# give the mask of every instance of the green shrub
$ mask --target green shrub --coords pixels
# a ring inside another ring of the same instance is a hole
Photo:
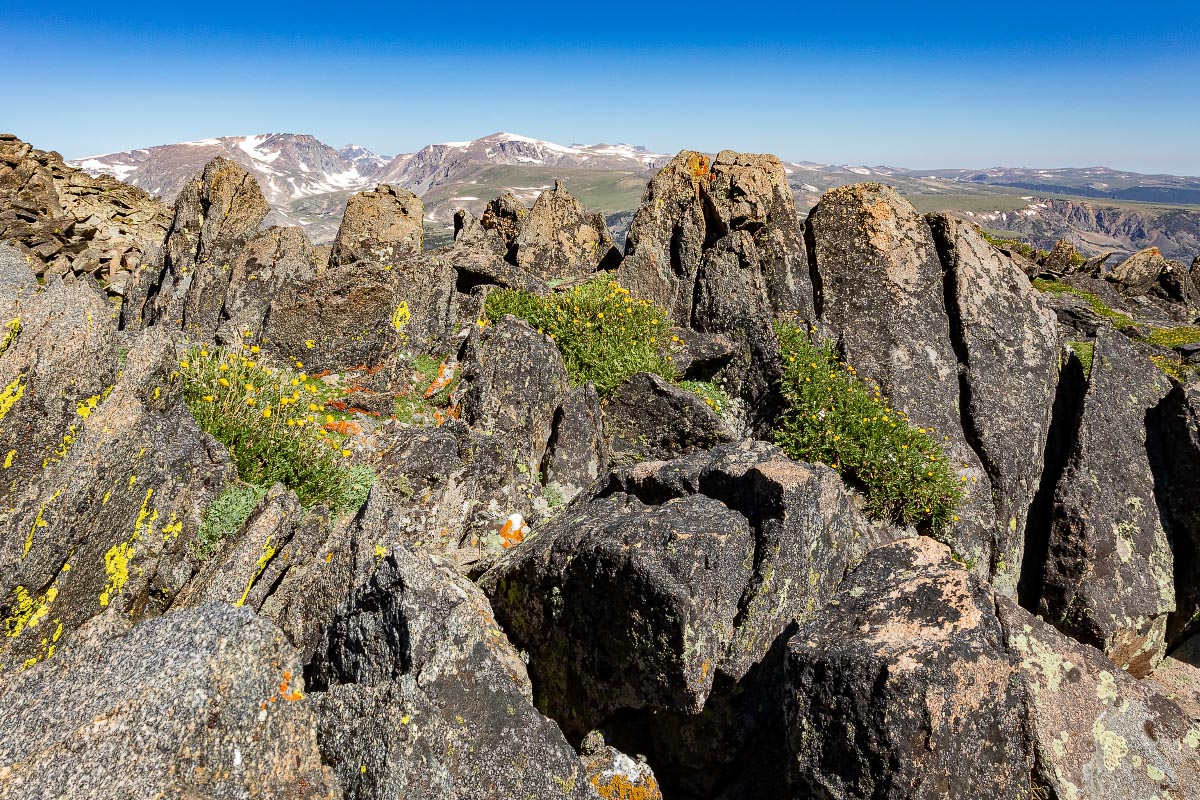
[[[213,501],[205,511],[197,539],[191,546],[192,553],[198,560],[203,561],[210,557],[219,549],[221,542],[238,532],[245,524],[256,506],[267,493],[267,488],[251,484],[236,484],[228,488],[217,498]]]
[[[550,336],[558,346],[568,373],[576,385],[592,381],[601,395],[605,395],[636,372],[651,372],[673,381],[676,376],[672,353],[676,350],[667,313],[649,301],[633,299],[629,292],[607,276],[600,275],[566,292],[553,292],[545,297],[519,290],[503,290],[489,293],[484,306],[485,322],[496,323],[509,314],[524,320],[537,330]]]
[[[938,530],[958,519],[955,510],[963,495],[961,485],[932,431],[911,426],[903,413],[891,407],[888,399],[857,376],[853,367],[839,361],[832,344],[812,345],[802,329],[780,322],[776,327],[784,357],[784,372],[780,388],[788,406],[776,431],[776,442],[795,460],[826,463],[865,491],[867,512],[876,518]]]
[[[1059,295],[1070,294],[1081,298],[1100,316],[1107,319],[1118,328],[1133,326],[1133,319],[1127,315],[1113,310],[1102,301],[1099,296],[1086,290],[1063,283],[1038,278],[1031,281],[1034,288],[1042,292]]]
[[[325,426],[337,427],[338,415],[325,405],[341,396],[337,387],[304,374],[265,366],[248,356],[223,349],[191,348],[179,366],[184,385],[184,399],[203,430],[226,446],[243,482],[266,488],[278,482],[295,492],[305,509],[322,503],[335,514],[349,511],[361,491],[362,476],[347,467],[348,450],[341,449],[341,434]]]

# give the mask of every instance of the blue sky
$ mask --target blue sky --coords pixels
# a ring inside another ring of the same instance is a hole
[[[561,142],[631,142],[666,152],[687,148],[772,152],[791,160],[928,167],[1105,165],[1148,172],[1200,175],[1200,10],[1182,3],[968,2],[818,3],[562,3],[464,2],[418,4],[265,2],[98,2],[0,6],[0,42],[7,64],[0,128],[70,157],[212,136],[282,131],[312,134],[335,146],[352,141],[388,154],[504,130]]]

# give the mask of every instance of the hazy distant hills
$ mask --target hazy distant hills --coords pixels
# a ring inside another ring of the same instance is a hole
[[[106,173],[172,202],[182,185],[217,154],[233,159],[255,175],[273,209],[270,223],[302,225],[316,243],[332,240],[349,194],[387,182],[410,189],[423,198],[433,238],[448,230],[455,210],[463,206],[479,214],[487,200],[509,191],[528,204],[559,178],[590,208],[604,212],[620,241],[649,177],[672,156],[625,144],[565,145],[504,132],[469,141],[431,144],[414,153],[385,157],[355,144],[336,149],[310,136],[284,133],[206,139],[84,158],[69,163],[94,175]],[[877,181],[894,185],[923,211],[952,211],[994,231],[1008,231],[1046,248],[1059,238],[1071,238],[1084,253],[1111,250],[1126,252],[1157,245],[1167,256],[1190,256],[1200,252],[1200,178],[1132,173],[1103,167],[1042,169],[1018,168],[915,170],[897,167],[784,162],[799,209],[809,209],[825,190],[853,182]]]

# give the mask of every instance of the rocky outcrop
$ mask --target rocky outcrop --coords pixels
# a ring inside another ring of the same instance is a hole
[[[319,720],[318,737],[323,758],[337,775],[347,797],[380,799],[393,797],[426,798],[539,797],[598,798],[580,760],[557,727],[533,709],[524,663],[497,626],[483,594],[448,565],[405,547],[396,547],[380,560],[369,582],[353,592],[329,628],[316,660],[308,666],[310,697]]]
[[[930,215],[929,221],[942,262],[951,340],[959,366],[959,409],[964,434],[979,457],[991,484],[995,521],[992,537],[991,581],[1003,593],[1014,595],[1023,559],[1027,516],[1040,482],[1054,396],[1058,378],[1059,336],[1054,314],[1045,307],[1019,267],[992,248],[974,226],[946,215]]]
[[[658,376],[648,373],[637,373],[617,387],[601,403],[607,449],[615,461],[623,464],[668,459],[713,447],[732,440],[734,436],[728,425],[698,395],[678,387]]]
[[[231,263],[228,276],[229,280],[222,303],[219,326],[214,332],[218,340],[227,344],[256,341],[261,338],[263,326],[271,301],[292,284],[315,280],[318,274],[316,254],[303,231],[298,228],[271,227],[251,238]]]
[[[374,190],[351,195],[330,255],[330,265],[335,267],[362,261],[384,263],[390,263],[406,252],[421,251],[423,244],[423,226],[424,208],[420,199],[408,190],[382,183]]]
[[[82,171],[66,166],[58,153],[39,150],[9,134],[0,134],[0,240],[12,240],[27,250],[36,274],[45,280],[87,274],[105,283],[112,294],[123,294],[132,274],[143,265],[155,266],[170,222],[170,209],[145,192],[106,176],[92,177]]]
[[[186,185],[176,200],[174,217],[166,241],[162,273],[149,285],[134,285],[128,298],[131,310],[125,327],[138,320],[137,312],[144,296],[146,309],[142,316],[145,321],[180,328],[189,336],[201,339],[211,337],[219,324],[231,263],[246,243],[256,232],[269,211],[269,206],[253,176],[232,161],[218,157],[205,166],[204,170]],[[149,279],[147,270],[138,273],[141,283]]]
[[[1139,676],[1147,674],[1164,654],[1167,615],[1174,610],[1173,559],[1157,498],[1155,478],[1147,451],[1147,417],[1171,390],[1168,380],[1121,335],[1102,330],[1094,344],[1094,357],[1069,459],[1055,491],[1040,611],[1047,621],[1081,641],[1101,649],[1120,666]]]
[[[1136,253],[1119,264],[1106,274],[1105,278],[1116,285],[1122,293],[1132,295],[1144,295],[1155,285],[1166,266],[1166,260],[1157,247],[1152,247]]]
[[[341,798],[336,781],[318,751],[313,704],[306,696],[301,661],[277,629],[248,610],[209,604],[199,609],[170,614],[132,627],[119,613],[106,614],[63,641],[53,663],[36,665],[0,685],[0,783],[8,797],[192,797]]]
[[[535,278],[546,282],[588,276],[600,269],[612,269],[621,258],[615,248],[603,216],[598,213],[588,214],[581,203],[572,196],[557,180],[553,189],[543,191],[522,223],[519,233],[513,242],[516,264]]]
[[[793,796],[901,798],[939,796],[996,799],[1028,796],[1034,760],[1024,713],[1027,692],[1019,679],[1020,661],[1007,651],[990,592],[952,560],[947,547],[928,538],[906,539],[873,551],[843,584],[835,599],[800,628],[789,644],[787,661],[790,774]]]
[[[488,203],[480,220],[483,229],[494,232],[500,237],[511,260],[515,255],[515,245],[529,210],[509,191]]]

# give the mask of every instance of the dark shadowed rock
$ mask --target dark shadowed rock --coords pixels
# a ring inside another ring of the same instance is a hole
[[[231,262],[257,230],[269,211],[269,206],[256,180],[236,163],[218,156],[207,164],[202,172],[186,184],[176,200],[174,217],[165,245],[163,271],[149,291],[147,320],[159,324],[167,324],[201,338],[210,337],[219,323]]]
[[[600,213],[590,214],[557,180],[553,189],[543,191],[524,220],[515,242],[515,257],[517,265],[538,280],[547,281],[587,276],[600,269],[612,268],[620,258],[603,217]]]
[[[1140,676],[1147,674],[1164,654],[1167,614],[1174,609],[1173,560],[1156,497],[1155,481],[1147,451],[1147,417],[1171,389],[1169,382],[1124,336],[1103,328],[1096,339],[1093,361],[1072,451],[1056,490],[1040,610],[1047,621],[1081,641],[1100,648],[1119,665]]]
[[[328,629],[318,657],[308,668],[311,696],[319,719],[318,735],[323,758],[337,775],[347,798],[482,798],[543,797],[596,798],[580,760],[554,723],[538,714],[530,702],[530,686],[522,660],[497,626],[484,595],[445,563],[407,547],[389,547],[368,582],[351,594]]]
[[[973,225],[939,213],[928,217],[945,271],[945,285],[952,343],[961,367],[959,377],[961,411],[964,431],[988,473],[992,489],[996,523],[993,533],[991,570],[993,583],[1002,593],[1013,594],[1022,568],[1027,513],[1039,486],[1058,373],[1059,337],[1054,313],[1044,307],[1021,269],[990,246]]]
[[[1019,679],[1019,661],[1007,652],[990,592],[954,561],[947,547],[925,537],[903,540],[873,551],[845,581],[835,599],[799,630],[788,646],[787,670],[790,692],[787,700],[792,796],[838,798],[898,798],[961,797],[1003,799],[1028,796],[1034,760],[1025,717],[1025,689]]]
[[[507,251],[507,244],[496,230],[485,228],[477,217],[468,210],[460,209],[455,212],[453,223],[454,229],[454,241],[455,245],[466,247],[493,254],[503,259]]]
[[[335,780],[318,752],[311,700],[306,698],[300,660],[279,630],[247,609],[210,605],[150,620],[132,628],[119,614],[106,615],[65,640],[53,663],[36,666],[0,685],[0,795],[16,798],[171,797],[208,798],[340,798]]]
[[[735,344],[735,352],[722,371],[727,391],[745,402],[758,428],[765,428],[778,414],[778,401],[774,396],[777,382],[782,376],[782,361],[779,344],[773,325],[774,318],[770,297],[770,279],[763,267],[752,236],[744,231],[736,231],[717,242],[705,252],[696,279],[691,325],[696,331],[724,337]]]
[[[1136,253],[1117,265],[1103,277],[1115,284],[1122,293],[1135,296],[1147,294],[1157,281],[1166,265],[1166,261],[1157,247],[1152,247]]]
[[[331,250],[329,264],[333,267],[362,261],[384,263],[392,263],[406,252],[421,251],[423,243],[423,220],[424,208],[420,199],[406,189],[381,183],[375,190],[357,193],[350,196],[344,216]]]
[[[600,400],[593,384],[589,383],[572,388],[564,398],[556,417],[556,424],[544,461],[544,477],[547,484],[554,483],[562,490],[564,500],[569,501],[598,478],[608,461]]]
[[[637,461],[672,458],[699,450],[705,450],[734,438],[727,424],[695,393],[682,389],[651,373],[637,373],[621,384],[601,403],[608,450],[615,461],[628,464]]]
[[[1125,800],[1129,798],[1153,798],[1165,800],[1193,800],[1200,782],[1200,719],[1188,717],[1153,680],[1137,681],[1089,646],[1079,645],[1002,597],[996,602],[1007,648],[1019,661],[1021,683],[1025,685],[1032,740],[1036,750],[1034,777],[1044,796],[1093,800]]]
[[[977,564],[981,575],[988,575],[993,559],[993,532],[997,523],[989,477],[963,431],[960,406],[959,365],[951,339],[942,268],[927,221],[908,202],[889,187],[867,182],[827,191],[808,219],[820,286],[818,307],[824,327],[835,335],[846,360],[863,377],[875,382],[915,426],[929,429],[942,442],[949,461],[970,492],[958,512],[962,520],[940,535],[963,558]]]

